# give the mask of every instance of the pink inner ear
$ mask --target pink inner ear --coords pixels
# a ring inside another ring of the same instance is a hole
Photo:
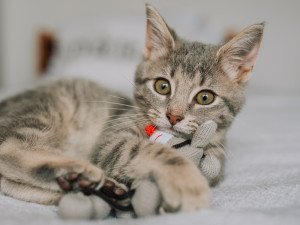
[[[256,44],[251,51],[243,60],[238,68],[239,72],[238,71],[238,75],[235,80],[237,82],[246,82],[250,79],[252,70],[256,61],[258,55],[260,44]]]
[[[151,42],[151,35],[153,35],[152,32],[153,34],[149,21],[147,21],[146,30],[146,38],[145,38],[146,40],[144,54],[146,58],[149,58],[152,50],[153,48],[153,44]]]
[[[259,44],[256,44],[251,51],[245,58],[243,62],[243,67],[252,68],[254,65],[258,55],[259,47],[260,47]]]

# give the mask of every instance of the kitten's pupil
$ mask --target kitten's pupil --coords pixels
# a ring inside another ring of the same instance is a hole
[[[169,86],[166,84],[161,84],[161,89],[163,90],[167,88]]]
[[[202,96],[202,99],[205,103],[207,101],[209,97],[207,96],[209,95],[205,94]]]

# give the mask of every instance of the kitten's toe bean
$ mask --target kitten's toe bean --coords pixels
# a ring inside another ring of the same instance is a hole
[[[79,176],[79,174],[77,173],[72,172],[68,174],[68,180],[71,181],[72,181],[76,180]]]
[[[92,184],[92,182],[88,180],[81,180],[79,181],[78,182],[78,186],[82,188],[86,188],[91,186]]]
[[[119,188],[115,188],[114,191],[115,194],[120,196],[125,194],[127,192],[123,189]]]
[[[113,181],[109,180],[105,180],[104,185],[102,186],[109,187],[115,187],[115,183]]]
[[[95,189],[96,187],[100,187],[104,184],[105,176],[102,170],[98,168],[91,164],[82,162],[74,162],[74,163],[61,167],[57,169],[57,181],[60,187],[65,191],[77,190],[77,191],[82,189],[83,188],[90,188]]]
[[[120,189],[124,191],[125,192],[129,191],[128,190],[128,189],[125,184],[120,183],[115,180],[111,178],[109,178],[107,177],[104,182],[103,186],[109,188],[115,192],[115,190]]]
[[[58,177],[57,180],[58,183],[61,188],[65,191],[69,191],[73,189],[73,187],[66,179],[62,177]]]
[[[90,185],[89,188],[94,189],[98,186],[96,185],[98,184],[94,183]]]

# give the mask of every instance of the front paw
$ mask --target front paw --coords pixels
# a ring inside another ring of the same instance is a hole
[[[163,211],[167,212],[186,211],[190,211],[202,208],[209,208],[210,202],[211,192],[208,183],[206,179],[199,171],[194,165],[189,164],[185,166],[179,166],[172,168],[169,172],[165,171],[166,173],[162,174],[157,178],[156,183],[162,197],[161,208],[162,206]]]
[[[105,176],[102,170],[89,163],[78,162],[74,162],[67,165],[64,165],[59,167],[55,169],[56,173],[57,181],[59,185],[64,191],[79,190],[83,188],[91,188],[93,189],[101,187],[104,184],[105,180]]]

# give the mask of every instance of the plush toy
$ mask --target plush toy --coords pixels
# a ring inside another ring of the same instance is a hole
[[[141,217],[163,213],[163,209],[159,208],[161,200],[160,193],[155,183],[148,180],[141,180],[132,184],[131,190],[122,195],[117,195],[108,188],[104,186],[99,190],[92,190],[86,189],[82,191],[86,194],[85,196],[82,192],[66,194],[61,200],[59,204],[59,213],[63,218],[70,219],[103,219],[111,215],[113,209],[114,215],[119,218]],[[210,161],[200,163],[203,153],[203,148],[209,143],[210,139],[217,129],[217,124],[212,121],[207,121],[198,128],[193,137],[192,140],[186,140],[161,131],[156,130],[154,126],[147,126],[145,130],[148,135],[150,135],[150,140],[171,146],[194,163],[205,175],[212,176],[219,173],[220,168],[218,159],[211,158]],[[215,165],[210,165],[211,162]]]

